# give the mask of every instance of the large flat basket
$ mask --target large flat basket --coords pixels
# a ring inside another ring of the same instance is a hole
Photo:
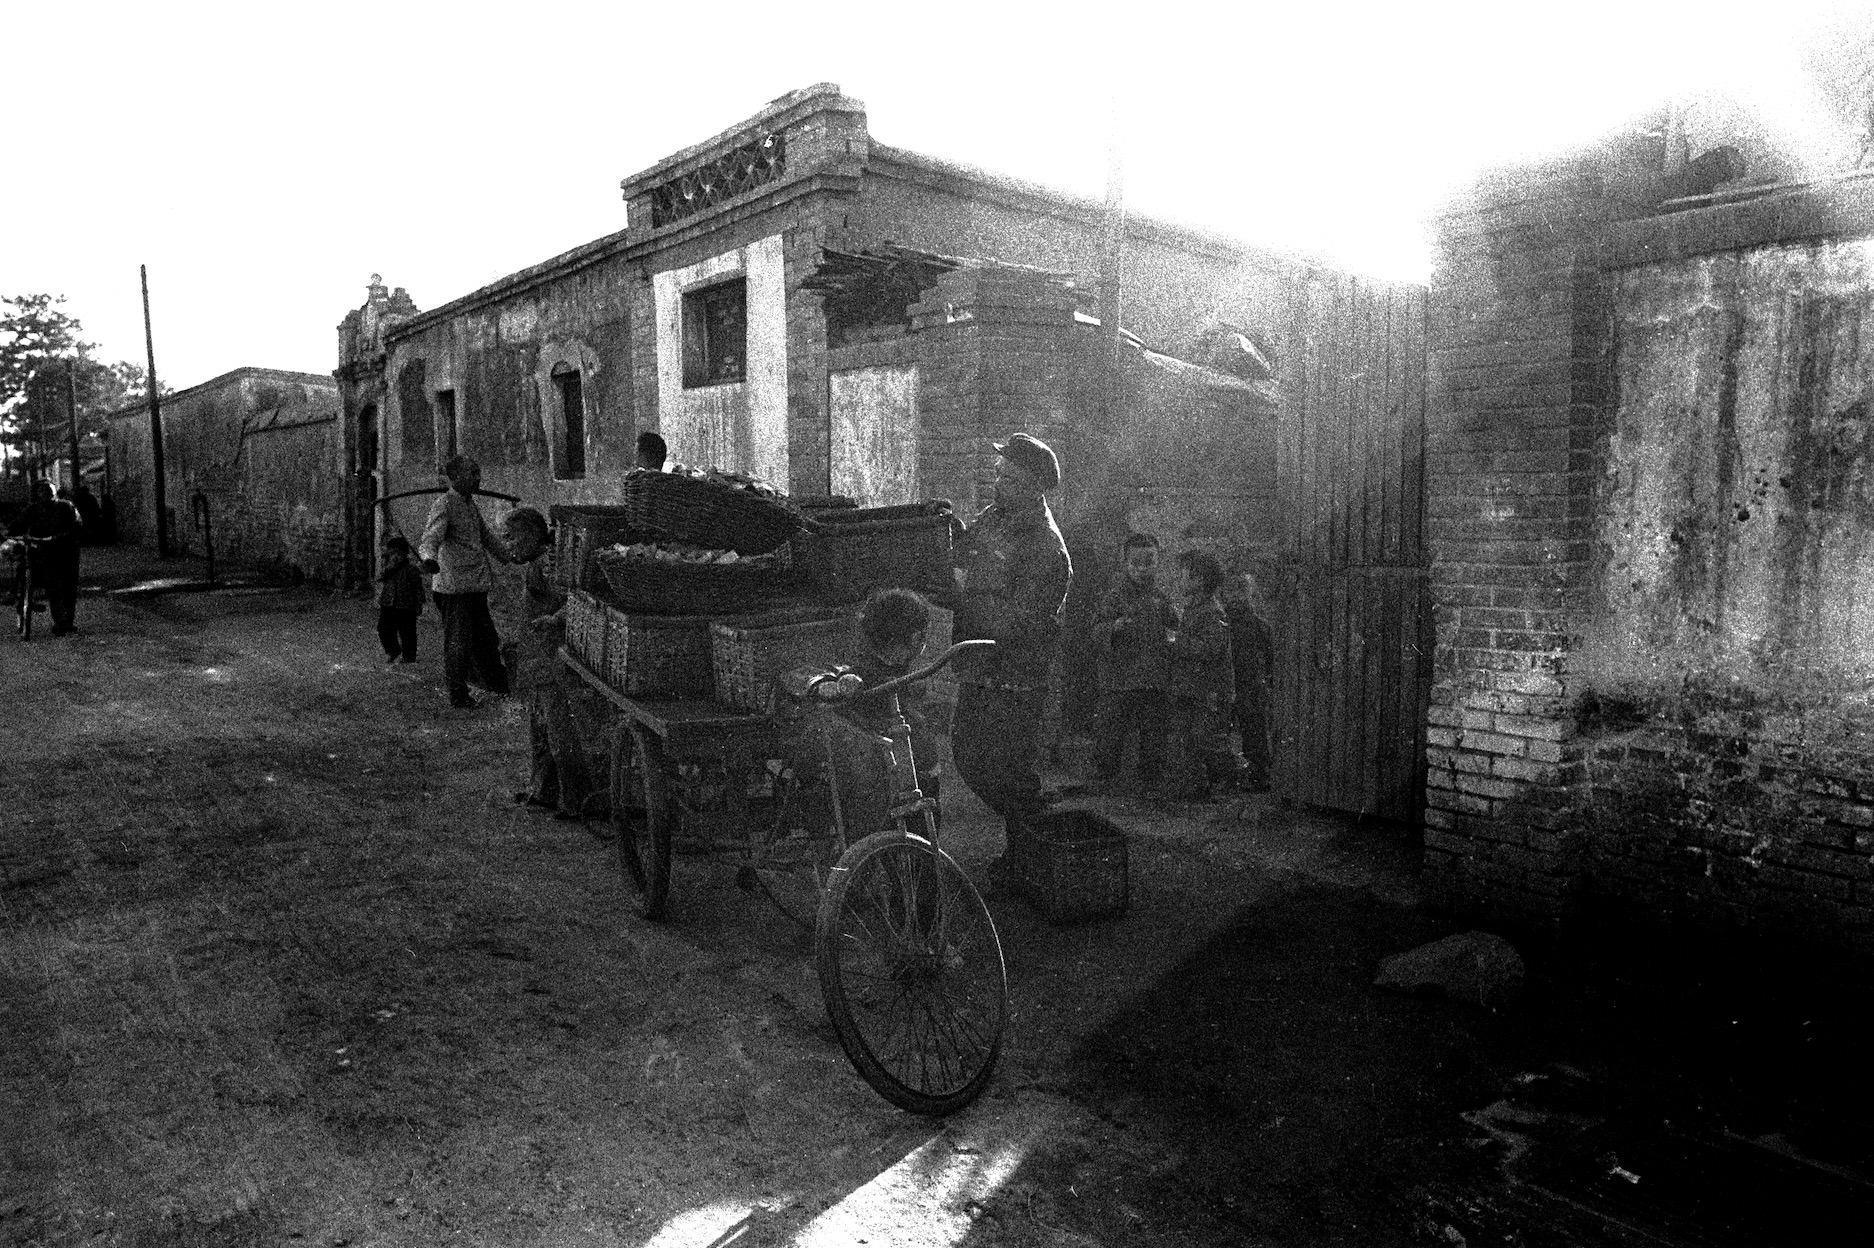
[[[934,511],[921,504],[899,506],[815,511],[812,525],[793,539],[795,564],[817,593],[840,600],[858,600],[877,588],[904,587],[929,591],[944,590],[952,585],[951,518],[947,511]]]

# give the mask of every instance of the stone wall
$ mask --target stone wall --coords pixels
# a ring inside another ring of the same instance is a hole
[[[218,561],[289,577],[341,583],[346,577],[346,523],[342,493],[346,462],[338,422],[339,397],[333,381],[312,375],[243,368],[163,400],[165,490],[171,551],[199,555],[206,552],[206,534],[197,522],[192,499],[199,491],[207,501]],[[109,437],[113,492],[122,539],[155,546],[154,483],[147,411],[132,409],[112,417]]]

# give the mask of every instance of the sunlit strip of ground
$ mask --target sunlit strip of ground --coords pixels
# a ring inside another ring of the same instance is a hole
[[[977,1108],[957,1118],[903,1158],[814,1219],[790,1241],[795,1248],[947,1248],[962,1241],[974,1225],[973,1212],[1006,1182],[1044,1134],[1057,1130],[1062,1108],[1043,1101]],[[749,1236],[758,1208],[747,1203],[731,1201],[688,1210],[668,1220],[642,1248],[728,1248]]]

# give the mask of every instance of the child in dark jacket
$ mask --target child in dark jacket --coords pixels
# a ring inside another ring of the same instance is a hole
[[[1100,699],[1093,765],[1096,783],[1117,783],[1127,739],[1135,730],[1138,738],[1138,773],[1141,787],[1150,790],[1162,783],[1165,751],[1165,699],[1169,676],[1168,638],[1177,621],[1169,599],[1157,586],[1158,540],[1148,533],[1132,533],[1123,544],[1121,573],[1098,604],[1093,632]]]
[[[1236,762],[1229,735],[1234,689],[1230,628],[1218,595],[1224,579],[1220,563],[1206,551],[1185,551],[1178,557],[1178,595],[1181,605],[1180,624],[1170,644],[1169,704],[1172,729],[1187,763],[1202,767],[1202,786],[1197,795],[1202,798],[1235,780]]]
[[[413,559],[408,541],[403,536],[391,536],[385,543],[381,570],[376,579],[380,585],[378,635],[389,662],[415,663],[417,656],[417,621],[422,607],[423,587],[420,571]]]

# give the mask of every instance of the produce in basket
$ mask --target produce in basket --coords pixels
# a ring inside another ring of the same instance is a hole
[[[765,555],[743,556],[732,550],[708,549],[683,543],[667,541],[612,545],[613,553],[626,558],[704,565],[741,565],[753,568],[786,568],[790,559],[785,548]]]

